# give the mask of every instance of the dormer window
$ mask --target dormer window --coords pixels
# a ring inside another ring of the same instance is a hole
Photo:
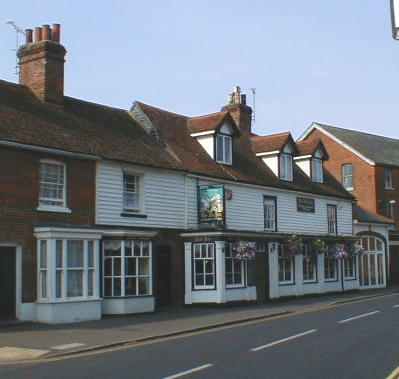
[[[315,182],[319,183],[323,183],[323,164],[321,159],[319,158],[313,157],[312,160],[312,181]]]
[[[230,165],[232,164],[232,138],[230,135],[218,134],[216,136],[216,161],[219,163]]]
[[[280,179],[287,181],[292,181],[293,179],[293,170],[292,155],[287,153],[281,153],[280,156],[279,169],[280,167]]]

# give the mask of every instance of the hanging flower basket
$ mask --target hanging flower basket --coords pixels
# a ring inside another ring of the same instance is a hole
[[[256,242],[238,241],[232,244],[232,254],[234,258],[239,259],[245,259],[250,260],[255,259],[256,255]]]
[[[311,248],[313,252],[314,252],[317,254],[323,254],[328,253],[328,248],[329,248],[328,244],[324,241],[320,239],[315,239],[317,240],[312,240],[311,244]]]
[[[302,238],[297,236],[298,235],[292,235],[289,239],[284,242],[283,243],[283,255],[290,257],[291,256],[297,255],[302,253],[303,243],[303,242]]]

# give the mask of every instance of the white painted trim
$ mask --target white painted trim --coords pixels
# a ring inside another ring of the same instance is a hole
[[[193,133],[189,135],[192,137],[196,137],[208,135],[212,135],[215,134],[215,130],[210,130],[212,131],[208,131]]]
[[[358,151],[335,136],[327,131],[322,127],[322,125],[316,123],[312,123],[310,127],[299,137],[298,141],[302,141],[303,140],[315,129],[319,130],[320,131],[340,145],[353,153],[370,165],[375,166],[376,164],[375,162],[366,157]]]
[[[71,209],[70,209],[66,207],[48,206],[42,205],[36,208],[37,211],[41,212],[45,212],[62,213],[68,213],[68,214],[72,213]]]
[[[303,156],[298,156],[292,158],[295,160],[309,159],[313,157],[312,155],[301,155]]]
[[[59,149],[43,147],[27,144],[18,143],[4,140],[0,140],[0,145],[4,146],[20,148],[21,149],[46,153],[58,155],[73,157],[81,159],[96,160],[102,160],[99,156],[81,153],[75,153]]]
[[[260,157],[265,156],[276,155],[280,153],[280,150],[276,150],[274,151],[266,152],[256,153],[256,156]]]

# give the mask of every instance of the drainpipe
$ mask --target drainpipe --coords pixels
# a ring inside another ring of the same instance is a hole
[[[344,268],[343,259],[340,259],[341,263],[341,282],[342,292],[344,292],[345,291],[344,286]]]

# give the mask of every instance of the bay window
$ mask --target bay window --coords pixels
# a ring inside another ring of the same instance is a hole
[[[208,289],[214,289],[216,284],[215,259],[215,247],[214,243],[194,243],[193,246],[193,287],[195,290]]]
[[[57,210],[57,208],[66,208],[66,167],[64,163],[51,160],[43,160],[40,162],[39,179],[39,209],[41,208],[45,210]]]
[[[226,284],[226,288],[243,287],[245,284],[245,276],[246,278],[245,272],[247,266],[245,260],[234,257],[231,244],[228,243],[225,256],[225,270]]]
[[[317,255],[312,252],[309,244],[304,244],[303,249],[303,280],[305,283],[310,282],[316,282],[317,280]]]
[[[104,297],[148,296],[152,294],[152,246],[150,241],[144,240],[108,240],[103,243],[104,261]]]
[[[282,153],[280,156],[279,163],[280,179],[288,181],[292,181],[293,179],[293,171],[292,154]]]
[[[232,138],[230,135],[218,134],[216,136],[216,161],[219,163],[231,165],[232,163]]]
[[[338,262],[336,258],[327,253],[325,253],[324,260],[324,275],[325,281],[336,281],[338,278]]]
[[[75,239],[55,239],[39,239],[38,244],[39,266],[39,298],[42,300],[58,301],[79,300],[85,299],[98,298],[98,276],[99,270],[98,247],[99,243],[98,240]]]
[[[278,259],[279,275],[279,284],[294,284],[294,256],[290,255],[288,255],[283,251],[284,247],[281,245],[279,245]]]

